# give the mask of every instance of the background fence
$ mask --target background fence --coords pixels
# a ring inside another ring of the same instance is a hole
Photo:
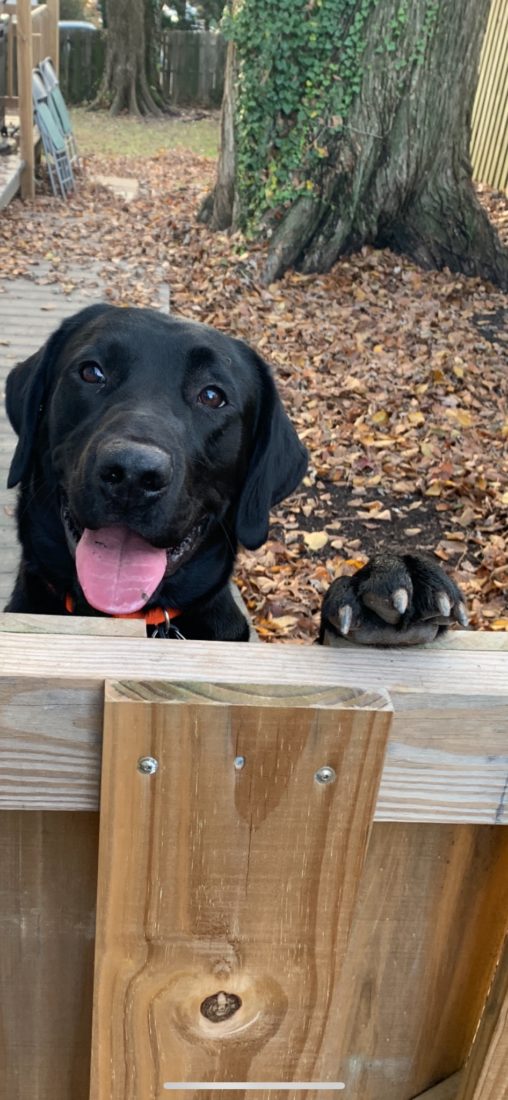
[[[208,32],[170,31],[162,34],[160,50],[161,80],[164,97],[175,106],[200,106],[204,108],[219,108],[222,100],[224,84],[225,61],[227,46],[223,37],[219,33]],[[60,30],[60,79],[64,96],[70,104],[78,104],[92,100],[96,93],[104,67],[106,48],[106,33],[65,28]]]
[[[212,32],[199,32],[173,31],[163,34],[161,50],[162,78],[163,94],[176,106],[184,106],[197,105],[205,107],[219,107],[223,97],[225,62],[227,45],[222,35]]]
[[[499,189],[508,188],[508,5],[506,0],[492,0],[488,26],[482,50],[479,79],[473,113],[471,150],[474,178],[478,181]]]
[[[104,67],[106,51],[106,33],[102,31],[88,31],[80,29],[66,29],[60,28],[60,72],[59,77],[64,97],[68,103],[76,105],[93,100],[97,92]]]

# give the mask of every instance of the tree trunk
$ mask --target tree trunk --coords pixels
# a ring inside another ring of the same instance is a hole
[[[221,230],[229,228],[235,222],[236,204],[235,175],[236,171],[234,117],[235,108],[236,51],[233,43],[229,41],[226,60],[224,91],[221,110],[220,133],[220,147],[216,182],[213,191],[205,198],[198,215],[199,220],[209,224],[212,229]]]
[[[93,107],[109,107],[111,115],[117,115],[123,111],[139,116],[148,115],[160,116],[161,112],[150,91],[147,73],[147,58],[146,21],[151,19],[151,0],[107,0],[107,48],[105,70]]]
[[[163,98],[160,90],[159,59],[161,46],[162,24],[160,3],[156,0],[145,0],[144,22],[145,40],[145,69],[148,86],[151,94],[157,106],[163,108]]]
[[[491,0],[373,0],[363,30],[360,89],[352,98],[344,118],[329,119],[313,137],[322,157],[291,200],[258,214],[255,230],[271,237],[263,281],[273,281],[292,265],[305,272],[329,270],[341,254],[356,250],[366,243],[406,252],[424,267],[444,267],[490,279],[504,287],[508,287],[508,256],[476,197],[473,186],[469,151],[471,118],[481,48]],[[228,211],[222,202],[219,222],[214,208],[212,224],[245,224],[241,180],[236,180],[236,211],[233,187],[229,189]],[[365,10],[365,0],[348,3],[336,0],[336,11],[346,39],[355,14]],[[277,148],[272,146],[268,153],[267,173],[277,158]],[[248,55],[242,57],[241,66],[249,65]]]

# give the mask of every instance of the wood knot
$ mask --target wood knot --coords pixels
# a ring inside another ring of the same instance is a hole
[[[242,1002],[239,996],[235,994],[220,991],[215,994],[205,998],[200,1007],[201,1014],[212,1022],[217,1023],[227,1019],[234,1015],[241,1006]]]

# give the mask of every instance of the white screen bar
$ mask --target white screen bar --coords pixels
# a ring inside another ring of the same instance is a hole
[[[288,1091],[297,1090],[318,1090],[337,1091],[345,1089],[345,1083],[340,1082],[214,1082],[168,1082],[163,1085],[165,1090],[175,1090],[179,1089],[194,1090],[282,1090]]]

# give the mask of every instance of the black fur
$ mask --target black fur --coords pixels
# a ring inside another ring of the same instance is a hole
[[[17,516],[22,555],[18,578],[6,610],[43,613],[63,613],[66,592],[72,595],[81,614],[94,614],[80,590],[61,515],[62,499],[66,499],[79,526],[95,529],[114,523],[124,524],[158,547],[180,543],[194,523],[203,527],[193,555],[163,581],[146,605],[180,608],[178,627],[187,638],[245,640],[249,634],[246,621],[227,588],[239,542],[249,549],[259,547],[267,537],[270,508],[295,490],[306,469],[307,455],[284,411],[267,364],[246,345],[205,326],[146,310],[97,305],[87,308],[65,322],[37,354],[15,368],[8,377],[6,399],[8,416],[19,437],[9,474],[9,487],[20,484]],[[163,453],[171,466],[171,475],[149,500],[107,495],[101,476],[101,457],[111,439],[140,442]],[[222,408],[203,407],[197,394],[212,384],[224,391],[228,403]],[[79,375],[84,363],[99,364],[107,377],[104,385],[89,384]]]
[[[197,521],[204,526],[184,561],[166,577],[146,605],[180,608],[177,626],[187,638],[247,640],[247,621],[233,599],[228,585],[238,543],[255,550],[267,539],[270,508],[294,491],[306,469],[306,453],[283,409],[267,364],[249,347],[210,328],[148,311],[95,305],[66,320],[38,353],[12,370],[7,381],[7,412],[19,438],[9,474],[9,486],[20,485],[17,515],[22,554],[18,578],[6,610],[62,614],[68,592],[81,614],[96,614],[83,597],[62,520],[63,494],[79,526],[95,529],[117,523],[127,526],[158,547],[180,542]],[[323,602],[319,642],[332,645],[340,637],[360,644],[409,645],[429,641],[454,621],[467,624],[461,592],[429,555],[401,553],[379,555],[352,577],[341,577],[332,584]],[[103,458],[112,442],[115,448],[126,443],[162,456],[164,472],[160,486],[138,493],[118,493],[105,483]],[[224,408],[203,408],[197,398],[202,387],[219,386],[228,398]],[[80,366],[91,361],[105,370],[105,385],[89,385],[80,375]]]
[[[377,555],[351,577],[345,575],[335,580],[324,597],[319,640],[321,644],[332,645],[345,638],[357,644],[389,646],[407,646],[429,643],[455,622],[467,627],[467,615],[463,596],[459,588],[444,572],[438,560],[430,554],[400,551],[391,553],[385,552]]]

